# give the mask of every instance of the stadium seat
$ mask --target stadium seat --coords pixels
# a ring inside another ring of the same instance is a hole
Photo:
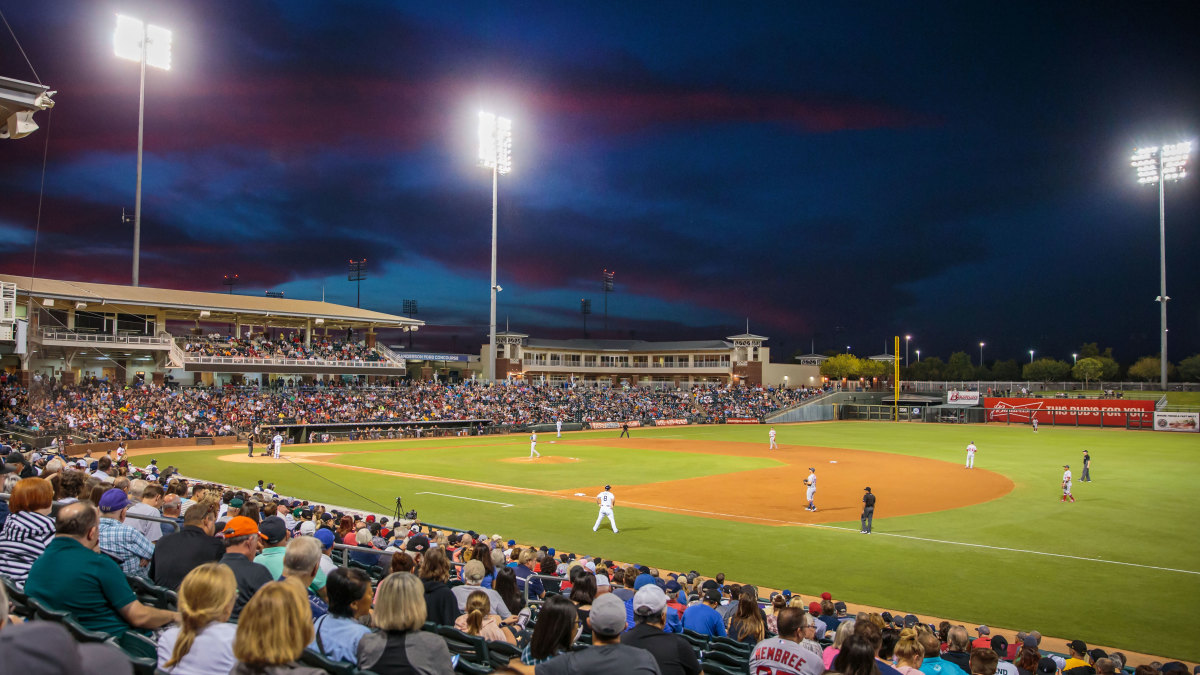
[[[753,650],[753,645],[749,645],[731,638],[718,636],[711,639],[709,645],[709,650],[719,650],[725,653],[748,655]]]
[[[70,613],[55,610],[32,597],[27,597],[27,604],[32,607],[38,619],[48,621],[62,623]]]
[[[736,668],[705,660],[701,662],[704,675],[746,675],[748,668],[746,667]]]
[[[460,658],[454,668],[454,672],[466,675],[484,675],[493,671],[492,667],[489,663],[488,665],[475,663],[464,658]]]
[[[132,589],[142,603],[156,608],[172,611],[177,611],[178,599],[177,593],[164,587],[158,586],[141,577],[127,575],[126,577]]]
[[[33,617],[35,613],[33,607],[29,604],[28,599],[24,592],[18,589],[13,581],[7,577],[0,576],[0,581],[2,581],[11,606],[11,612],[16,615],[25,619],[29,619]]]
[[[723,665],[736,669],[740,669],[744,672],[748,668],[749,662],[748,656],[742,657],[723,652],[710,650],[704,653],[704,658],[705,662]]]
[[[502,641],[489,641],[488,645],[491,665],[497,668],[503,667],[508,665],[509,661],[514,658],[520,659],[522,650],[516,646]]]
[[[305,649],[300,658],[300,662],[306,665],[322,669],[333,675],[354,675],[358,670],[355,665],[344,661],[330,659],[321,654],[310,649]]]
[[[99,631],[93,631],[84,627],[73,617],[69,615],[64,618],[62,622],[65,627],[78,642],[105,642],[110,640],[112,636],[106,633]]]
[[[451,653],[462,655],[460,660],[468,660],[478,664],[487,665],[490,670],[490,652],[487,641],[478,636],[473,636],[450,626],[439,626],[437,632],[446,642]]]
[[[132,660],[136,658],[147,658],[152,661],[156,661],[157,655],[157,645],[153,640],[133,630],[130,630],[123,634],[116,642],[117,646]],[[135,669],[138,667],[135,661]],[[153,671],[153,665],[150,670]]]
[[[685,629],[682,632],[682,636],[696,649],[702,650],[707,648],[709,643],[709,637],[691,630]]]

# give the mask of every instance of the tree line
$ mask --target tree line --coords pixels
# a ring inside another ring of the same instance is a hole
[[[1072,363],[1044,356],[1022,365],[1013,359],[995,361],[981,366],[965,351],[954,352],[946,362],[935,356],[928,357],[901,367],[901,379],[913,381],[960,381],[983,380],[1052,382],[1073,379],[1085,383],[1085,389],[1092,381],[1157,381],[1160,376],[1160,360],[1158,356],[1144,356],[1129,364],[1122,364],[1113,357],[1111,347],[1101,351],[1094,342],[1084,344],[1078,353],[1078,359]],[[845,353],[832,353],[821,365],[820,374],[831,379],[891,379],[893,363],[861,358]],[[1177,364],[1168,362],[1168,376],[1169,380],[1193,382],[1200,381],[1200,353],[1184,359]]]

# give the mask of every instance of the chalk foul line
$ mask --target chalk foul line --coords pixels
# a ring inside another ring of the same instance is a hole
[[[457,495],[453,495],[435,492],[418,492],[414,494],[434,495],[457,499],[467,500],[486,503],[496,504],[504,508],[512,507],[513,504],[467,497]]]

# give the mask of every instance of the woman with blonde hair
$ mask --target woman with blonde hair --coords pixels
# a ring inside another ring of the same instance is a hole
[[[454,623],[455,628],[474,636],[480,636],[489,641],[503,641],[515,645],[516,641],[513,635],[501,627],[500,616],[491,612],[491,604],[487,594],[480,589],[469,594],[466,604],[466,613],[458,617]]]
[[[274,581],[263,585],[240,612],[233,649],[238,664],[228,672],[232,675],[324,675],[324,670],[300,665],[297,661],[314,636],[310,605],[304,590],[299,584],[283,581]]]
[[[157,650],[158,668],[174,675],[224,675],[237,665],[233,650],[237,626],[228,622],[237,596],[236,580],[230,567],[214,562],[210,562],[199,566],[186,575],[179,589],[178,605],[182,619],[181,625],[169,628],[159,636]]]
[[[406,572],[398,572],[385,577],[380,583],[375,607],[372,611],[372,620],[375,630],[359,639],[357,667],[384,675],[395,673],[417,673],[423,675],[450,675],[453,671],[450,654],[444,640],[435,634],[422,630],[426,617],[426,612],[423,583],[415,576]]]
[[[895,646],[893,653],[896,665],[896,669],[905,675],[921,675],[920,668],[924,659],[924,649],[918,639],[918,631],[914,628],[905,628],[900,633],[899,640]]]
[[[824,648],[823,655],[823,662],[826,671],[832,670],[832,666],[835,658],[840,651],[847,637],[853,633],[856,622],[855,618],[839,622],[832,645]]]

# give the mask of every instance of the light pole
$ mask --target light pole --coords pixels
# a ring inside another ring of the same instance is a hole
[[[510,173],[511,169],[511,120],[494,114],[480,111],[478,131],[479,141],[479,161],[481,165],[492,169],[493,177],[492,204],[491,278],[489,332],[489,355],[486,367],[486,375],[489,383],[495,381],[496,349],[496,309],[497,293],[500,287],[497,283],[497,225],[498,203],[498,175]]]
[[[1029,350],[1030,360],[1031,365],[1033,362],[1034,354],[1034,350],[1030,349],[1032,350]]]
[[[1073,361],[1073,365],[1077,364],[1078,353],[1072,353]]]
[[[145,81],[147,65],[169,71],[171,64],[171,46],[172,34],[170,30],[145,23],[138,19],[118,14],[114,39],[114,52],[117,57],[140,62],[139,112],[138,131],[137,165],[135,199],[132,283],[134,287],[139,286],[141,193],[142,189]]]
[[[909,364],[909,345],[912,335],[906,335],[905,338],[906,353],[905,366],[907,367]]]
[[[920,361],[920,356],[921,352],[918,348],[915,352],[917,356],[917,360],[919,364]]]
[[[1160,373],[1161,387],[1165,391],[1167,387],[1167,303],[1170,299],[1166,292],[1165,217],[1165,181],[1178,181],[1187,175],[1186,166],[1191,147],[1191,141],[1187,141],[1160,147],[1137,148],[1131,159],[1131,165],[1137,169],[1139,184],[1158,184],[1159,200],[1160,266],[1160,295],[1156,299],[1160,304],[1161,323],[1160,340]]]
[[[981,341],[979,344],[980,350],[980,366],[982,367],[984,363],[983,354],[983,349],[985,345],[985,343]]]

